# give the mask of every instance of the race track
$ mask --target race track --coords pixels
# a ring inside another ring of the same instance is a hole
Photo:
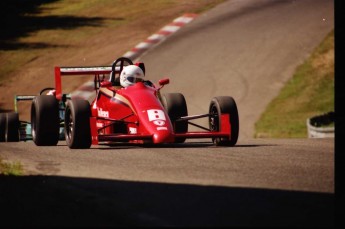
[[[236,99],[240,118],[240,137],[236,147],[214,147],[209,140],[189,141],[184,144],[143,147],[126,144],[92,146],[91,150],[70,150],[62,140],[56,147],[36,147],[33,142],[0,143],[0,156],[11,161],[20,161],[31,176],[17,177],[1,177],[0,202],[4,209],[11,209],[3,214],[2,226],[20,225],[47,226],[112,226],[133,225],[156,226],[334,226],[334,139],[253,139],[255,122],[271,99],[276,95],[298,66],[334,27],[334,6],[331,0],[240,0],[229,0],[198,17],[169,38],[163,43],[144,54],[140,59],[146,66],[146,76],[154,82],[167,76],[171,78],[171,83],[163,88],[163,92],[182,92],[187,100],[189,114],[206,113],[212,96],[229,95]],[[15,215],[18,220],[13,221],[10,215]]]
[[[284,84],[293,74],[297,66],[303,62],[334,26],[334,8],[332,1],[324,0],[318,1],[310,0],[296,1],[284,0],[280,1],[260,0],[246,0],[242,1],[229,1],[200,16],[177,33],[169,37],[167,41],[140,58],[146,65],[147,77],[155,81],[166,76],[171,77],[171,84],[166,87],[163,92],[181,92],[186,98],[190,114],[207,112],[210,100],[215,96],[222,95],[228,95],[234,98],[238,106],[241,127],[239,139],[252,138],[254,131],[254,124],[268,103],[277,95]]]

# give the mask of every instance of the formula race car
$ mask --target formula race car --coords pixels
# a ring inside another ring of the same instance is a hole
[[[18,110],[18,102],[23,101],[32,101],[37,95],[14,95],[14,112],[0,113],[0,142],[14,142],[32,140],[31,127],[31,123],[26,121],[20,120]],[[59,104],[59,140],[65,140],[64,129],[64,116],[65,104],[61,101]],[[39,96],[45,93],[48,94],[52,91],[54,91],[54,88],[45,88],[40,91]]]
[[[64,123],[66,142],[69,148],[89,148],[93,145],[104,143],[125,142],[143,144],[184,143],[187,138],[210,138],[215,145],[234,146],[237,142],[239,130],[239,121],[237,107],[234,99],[229,96],[223,96],[215,97],[210,101],[208,113],[188,116],[186,100],[181,93],[168,93],[161,96],[160,92],[163,86],[169,84],[169,79],[160,79],[157,85],[148,80],[143,80],[125,88],[120,85],[120,74],[127,66],[134,65],[138,66],[145,72],[144,63],[133,63],[129,58],[121,57],[110,66],[88,67],[55,67],[55,96],[45,95],[36,96],[33,100],[31,113],[32,133],[33,140],[36,145],[56,145],[59,139],[59,102],[65,102]],[[86,99],[66,99],[66,94],[62,94],[62,76],[85,75],[94,75],[94,82],[95,98],[90,102]],[[193,119],[208,118],[209,127],[205,127],[191,122]],[[188,131],[189,124],[198,127],[201,131]]]

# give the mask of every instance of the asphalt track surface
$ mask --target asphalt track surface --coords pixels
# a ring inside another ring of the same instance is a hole
[[[132,225],[143,226],[334,226],[334,139],[252,139],[254,124],[268,103],[291,76],[296,66],[302,62],[334,26],[333,1],[322,0],[284,1],[230,0],[203,14],[140,58],[146,65],[146,74],[153,82],[168,75],[172,82],[162,90],[166,92],[182,92],[187,100],[189,114],[206,113],[211,98],[220,95],[232,95],[237,103],[240,119],[240,137],[236,147],[214,147],[209,140],[189,141],[183,144],[142,147],[126,144],[92,146],[91,150],[70,150],[62,140],[57,147],[37,147],[32,142],[0,143],[0,156],[11,161],[20,161],[32,176],[16,177],[1,177],[0,202],[2,213],[2,226],[128,226]]]

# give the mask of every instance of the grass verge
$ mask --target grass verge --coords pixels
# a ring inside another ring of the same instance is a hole
[[[3,162],[2,158],[0,156],[0,175],[13,175],[17,176],[19,175],[23,175],[23,170],[22,166],[19,162],[9,163]]]
[[[278,96],[272,100],[255,125],[255,138],[263,137],[272,138],[303,138],[307,137],[307,132],[306,119],[318,115],[332,111],[334,111],[334,29],[326,37],[303,64],[297,67],[296,72],[283,88]]]

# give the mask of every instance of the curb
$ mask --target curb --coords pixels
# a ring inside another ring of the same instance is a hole
[[[163,27],[157,32],[148,37],[145,41],[141,42],[129,51],[121,56],[126,57],[134,61],[136,59],[142,55],[145,52],[164,41],[168,37],[179,30],[180,28],[194,20],[197,16],[197,14],[187,13],[175,19],[167,25]],[[92,101],[94,96],[94,90],[93,86],[95,82],[91,81],[86,82],[71,93],[71,97],[76,98],[80,98]]]
[[[190,14],[185,14],[175,19],[170,23],[162,28],[156,33],[147,38],[145,41],[141,42],[138,44],[131,50],[125,53],[123,56],[133,60],[137,58],[141,55],[146,51],[165,40],[166,38],[177,31],[182,27],[188,23],[189,23],[197,17],[197,14],[192,14],[188,13]]]

